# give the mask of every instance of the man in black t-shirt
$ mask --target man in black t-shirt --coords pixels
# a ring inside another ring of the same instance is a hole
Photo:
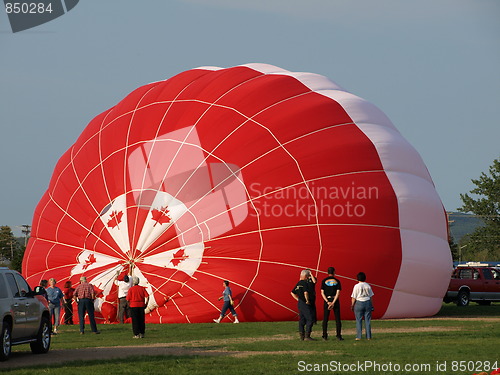
[[[341,329],[340,302],[339,298],[341,289],[341,283],[335,276],[335,267],[329,267],[327,271],[329,275],[322,281],[321,290],[321,294],[324,301],[324,310],[322,327],[323,329],[323,339],[328,340],[328,323],[330,311],[333,310],[336,322],[336,336],[338,340],[342,341]]]
[[[308,288],[310,304],[311,312],[311,316],[314,326],[317,322],[316,301],[316,293],[315,288],[317,280],[312,273],[310,269],[305,269],[308,273],[306,280],[307,280],[308,284]]]
[[[301,340],[305,340],[309,341],[313,340],[310,335],[312,330],[313,320],[311,308],[311,304],[309,292],[309,284],[307,280],[309,274],[307,270],[303,270],[300,275],[300,279],[294,288],[291,292],[292,297],[298,302],[299,320],[299,332]]]

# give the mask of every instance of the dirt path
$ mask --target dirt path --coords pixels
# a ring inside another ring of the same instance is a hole
[[[12,352],[12,358],[5,362],[0,362],[0,369],[15,368],[28,366],[60,364],[65,362],[81,360],[102,360],[124,358],[137,355],[145,355],[156,356],[160,355],[179,356],[192,356],[196,355],[209,356],[230,356],[245,357],[253,355],[274,354],[301,355],[309,354],[309,351],[274,351],[270,352],[252,351],[230,351],[223,347],[216,349],[210,348],[221,345],[222,340],[194,340],[196,341],[165,343],[159,343],[131,346],[103,347],[61,350],[51,350],[45,355],[33,355],[30,351]],[[374,337],[379,333],[431,332],[460,331],[459,327],[434,326],[436,327],[392,328],[373,328]],[[252,338],[241,338],[225,339],[223,344],[248,343],[263,341],[277,341],[299,339],[295,333]],[[355,335],[355,329],[347,329],[342,332],[346,335]],[[500,318],[482,318],[486,321],[500,321]],[[326,352],[332,355],[338,354],[333,350]],[[316,337],[320,336],[316,332]]]

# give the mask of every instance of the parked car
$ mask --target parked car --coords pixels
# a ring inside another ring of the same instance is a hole
[[[51,341],[51,324],[50,315],[46,298],[33,292],[25,279],[16,271],[11,270],[5,267],[0,267],[0,317],[1,321],[0,352],[0,361],[5,361],[10,357],[12,345],[25,344],[30,343],[32,353],[48,353]]]
[[[491,267],[486,264],[474,263],[468,263],[456,267],[452,274],[448,290],[444,298],[444,302],[456,302],[458,306],[467,306],[471,301],[486,305],[494,301],[500,301],[500,268],[495,267]]]

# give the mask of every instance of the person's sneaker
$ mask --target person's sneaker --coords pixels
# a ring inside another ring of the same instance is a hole
[[[100,334],[100,331],[94,331],[96,332],[92,332],[95,334]]]
[[[344,338],[341,336],[337,336],[337,340],[340,341],[344,341]]]
[[[82,335],[85,333],[83,331],[79,333]]]
[[[139,334],[139,338],[144,338],[144,334]]]
[[[328,337],[322,337],[323,341],[328,341]]]
[[[214,319],[212,320],[216,323],[220,323],[220,320],[218,319]]]
[[[135,335],[134,337],[133,335],[133,339],[138,339],[141,337],[139,335]]]

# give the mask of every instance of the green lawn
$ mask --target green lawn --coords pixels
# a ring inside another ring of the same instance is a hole
[[[0,368],[1,372],[7,374],[220,374],[416,374],[474,374],[487,367],[486,361],[500,365],[500,305],[459,307],[445,304],[436,319],[386,320],[373,321],[373,340],[354,341],[354,321],[345,321],[343,325],[345,341],[339,342],[335,340],[307,342],[299,341],[296,332],[297,322],[222,324],[189,324],[147,325],[146,338],[142,340],[133,340],[130,325],[100,325],[101,335],[79,335],[77,326],[61,326],[61,333],[53,339],[51,350],[136,345],[150,345],[163,343],[167,346],[217,352],[217,355],[201,355],[193,353],[164,356],[138,356],[115,360],[90,360],[16,369]],[[321,338],[321,326],[314,326],[313,337]],[[15,351],[28,351],[28,346],[13,347]],[[26,361],[30,360],[30,355],[21,357]]]

